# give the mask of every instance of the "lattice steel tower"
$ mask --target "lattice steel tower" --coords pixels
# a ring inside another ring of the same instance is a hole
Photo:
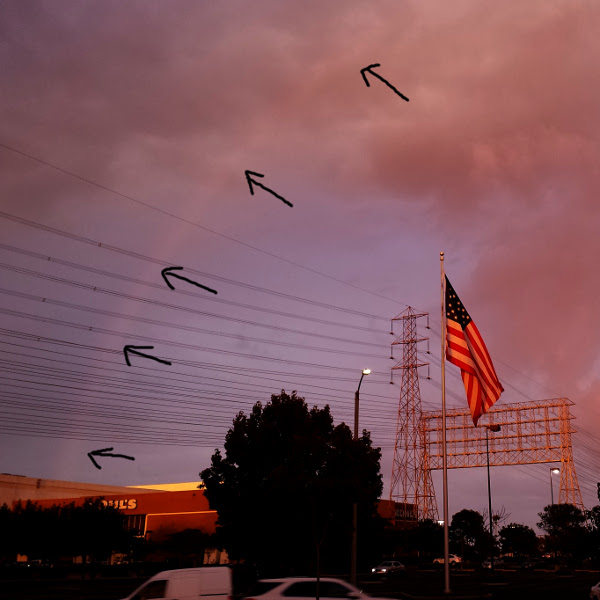
[[[554,467],[559,466],[561,475],[558,503],[571,503],[583,510],[584,508],[573,459],[572,436],[576,431],[571,422],[574,418],[569,411],[573,403],[568,398],[556,398],[528,402],[496,405],[482,416],[481,420],[484,426],[495,424],[500,426],[499,431],[489,436],[489,464],[493,466],[537,464],[549,464]],[[452,408],[446,410],[447,468],[486,467],[488,455],[486,435],[487,431],[484,427],[474,427],[469,408]],[[422,412],[420,429],[425,436],[425,462],[430,470],[443,469],[442,426],[442,411]]]
[[[425,313],[417,313],[409,306],[405,311],[392,320],[392,335],[394,321],[402,321],[403,333],[392,342],[392,360],[394,347],[401,344],[403,348],[402,360],[391,367],[392,379],[394,370],[402,370],[402,375],[390,491],[390,500],[414,505],[417,519],[438,519],[437,507],[431,474],[425,450],[425,434],[421,420],[421,404],[418,374],[418,368],[430,364],[418,361],[417,344],[429,339],[417,336],[417,319],[429,315]]]

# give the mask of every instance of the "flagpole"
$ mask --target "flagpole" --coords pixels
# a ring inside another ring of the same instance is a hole
[[[447,468],[446,431],[445,381],[445,361],[446,337],[445,296],[444,252],[440,252],[441,278],[441,379],[442,401],[442,435],[443,457],[443,507],[444,529],[444,583],[445,581],[444,593],[451,594],[450,583],[449,544],[449,530]]]

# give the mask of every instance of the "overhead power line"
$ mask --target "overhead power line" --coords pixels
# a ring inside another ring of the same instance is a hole
[[[84,344],[51,338],[38,336],[31,334],[0,329],[0,332],[7,336],[25,340],[38,341],[46,344],[72,347],[78,350],[77,354],[62,352],[55,349],[48,350],[44,348],[0,340],[0,344],[29,349],[47,353],[69,357],[69,364],[81,364],[72,360],[73,358],[122,367],[122,352],[118,350]],[[201,368],[209,372],[233,374],[245,378],[249,377],[271,381],[283,382],[282,377],[303,377],[318,380],[355,382],[355,378],[309,373],[295,373],[287,371],[279,371],[271,369],[252,368],[211,362],[189,361],[180,361],[180,365]],[[82,350],[100,353],[106,353],[119,357],[121,361],[110,361],[94,357],[93,358],[82,356]],[[167,373],[182,376],[191,379],[214,379],[220,381],[228,381],[206,375],[194,375],[180,371],[173,367]],[[155,367],[149,367],[142,364],[136,366],[136,372],[145,377],[158,377]],[[303,383],[303,386],[336,391],[345,391],[338,388],[329,388],[310,383]],[[331,369],[355,373],[355,369],[330,366]],[[180,378],[170,378],[166,373],[160,372],[160,379],[180,381]],[[371,396],[379,398],[388,397],[364,392],[362,396]],[[24,355],[51,361],[56,359],[25,354]],[[280,376],[276,380],[259,374]],[[371,375],[376,376],[385,374],[373,371]],[[80,365],[95,368],[100,368],[94,365]],[[142,371],[150,371],[152,375],[147,375]],[[130,373],[129,369],[123,372]]]
[[[171,437],[154,435],[146,435],[126,432],[122,433],[96,431],[92,430],[80,433],[74,432],[70,423],[62,426],[57,424],[42,425],[33,423],[20,425],[0,419],[0,427],[4,424],[9,428],[2,430],[2,434],[9,435],[58,438],[63,439],[73,439],[87,442],[98,441],[124,442],[133,444],[166,445],[180,447],[188,446],[197,447],[207,447],[211,448],[222,447],[222,440],[218,438],[212,438],[203,434],[197,436],[197,441],[186,441],[178,435]]]
[[[99,352],[114,355],[122,356],[122,349],[108,348],[35,334],[13,330],[0,328],[0,333],[12,337],[62,346]],[[278,374],[285,372],[257,367],[247,367],[227,365],[220,363],[214,363],[207,361],[178,360],[177,364],[184,366],[199,367],[205,367],[226,372],[230,369],[234,369],[248,375],[255,374],[256,372]],[[279,359],[280,362],[318,368],[330,371],[356,373],[356,369],[325,364],[321,363],[316,364],[284,359]],[[312,379],[331,379],[330,375],[309,374]],[[94,328],[73,324],[76,329],[94,330]],[[388,375],[384,372],[373,371],[373,375]],[[149,369],[140,364],[136,369]],[[302,376],[302,374],[286,373],[291,376]],[[115,334],[125,337],[127,335],[115,332]],[[243,357],[252,356],[240,353]],[[21,313],[16,316],[21,316],[27,313]],[[31,316],[32,321],[38,318]],[[156,373],[156,368],[151,369]],[[269,358],[268,360],[278,360]],[[173,372],[170,368],[168,372]]]
[[[216,302],[221,304],[263,312],[273,315],[277,315],[310,321],[317,323],[350,328],[378,333],[382,333],[381,330],[345,323],[334,322],[329,320],[316,318],[258,306],[227,300],[221,297],[203,295],[181,288],[176,289],[178,294],[190,296],[197,300]],[[135,278],[84,265],[16,247],[12,245],[0,243],[0,248],[12,252],[76,269],[83,271],[145,286],[166,291],[166,286],[162,283],[149,282]],[[383,321],[388,321],[388,318],[359,312],[357,316],[365,316]],[[326,308],[346,313],[352,310],[328,304]],[[246,284],[232,280],[227,280],[235,284],[246,286]],[[90,240],[96,246],[106,249],[106,245],[98,244]],[[267,288],[258,288],[264,293],[271,293]],[[304,302],[311,304],[317,302],[304,298]],[[123,250],[126,255],[130,252]],[[274,292],[277,296],[280,292]],[[297,295],[291,297],[297,299]]]
[[[66,382],[69,377],[80,378],[88,383],[96,383],[97,379],[102,386],[107,382],[114,382],[119,389],[131,389],[141,391],[148,389],[153,393],[158,393],[162,388],[169,393],[180,391],[188,391],[196,393],[204,393],[209,390],[190,387],[182,384],[198,385],[194,382],[182,382],[180,378],[163,375],[159,377],[143,373],[136,373],[137,377],[133,377],[125,370],[114,368],[118,364],[111,361],[104,361],[114,366],[110,368],[94,365],[87,365],[71,361],[66,364],[70,367],[74,366],[91,367],[95,372],[67,369],[53,365],[49,366],[20,362],[12,360],[4,360],[1,364],[0,369],[6,369],[9,373],[22,372],[32,372],[45,378],[58,378]],[[229,391],[223,393],[238,397],[239,392],[255,392],[263,395],[265,390],[273,391],[274,386],[239,382],[226,379],[208,376],[196,376],[200,384],[224,388]],[[310,391],[312,395],[330,399],[347,401],[349,407],[353,405],[351,394],[338,388],[330,388],[309,385],[309,387],[326,390],[327,393]],[[396,406],[392,398],[370,394],[364,394],[368,400],[375,399],[378,406]],[[66,363],[65,359],[60,360],[39,357],[32,355],[17,353],[10,351],[11,358],[23,356],[27,357],[31,356],[56,363]],[[113,375],[96,374],[97,370],[113,373]],[[237,385],[225,385],[214,381],[239,384]],[[8,350],[0,350],[1,354],[9,354]],[[290,383],[279,380],[271,380],[280,383]],[[127,378],[115,376],[128,374]],[[331,393],[332,392],[342,392],[342,395]],[[150,386],[141,388],[137,385]],[[258,390],[248,388],[263,388]]]
[[[232,334],[186,325],[178,324],[150,318],[129,315],[87,306],[55,300],[51,298],[0,288],[0,293],[29,300],[97,314],[119,318],[125,320],[150,324],[159,326],[211,335],[239,340],[239,334]],[[382,358],[384,356],[360,352],[332,349],[280,341],[243,335],[246,340],[265,344],[296,348],[321,352],[377,358]],[[386,347],[381,344],[377,347]]]
[[[228,388],[235,390],[253,388],[273,389],[272,385],[267,386],[253,383],[231,381],[214,375],[221,373],[243,378],[250,378],[276,383],[279,388],[283,387],[288,389],[305,390],[304,395],[321,397],[328,401],[336,399],[351,401],[352,391],[310,383],[314,379],[355,382],[355,378],[343,378],[307,373],[293,373],[282,371],[226,365],[218,363],[179,360],[178,365],[202,370],[202,375],[186,373],[173,367],[157,375],[155,368],[142,365],[136,367],[136,375],[148,378],[181,382],[181,376],[191,380],[198,380],[204,384],[217,381],[212,386]],[[98,358],[90,358],[82,356],[82,350],[121,356],[120,351],[52,338],[36,336],[32,334],[0,329],[0,333],[23,340],[36,340],[47,344],[77,348],[77,354],[62,352],[56,349],[49,350],[0,340],[0,344],[29,349],[34,349],[39,352],[50,353],[54,358],[31,356],[55,363],[57,355],[67,357],[69,365],[74,364],[84,367],[89,366],[93,368],[114,371],[116,366],[123,367],[122,363]],[[395,409],[398,401],[389,396],[366,391],[362,393],[363,399],[376,401],[378,407],[389,407]],[[107,365],[113,368],[100,367],[77,363],[73,358]],[[353,369],[329,366],[328,369],[355,373]],[[309,382],[300,383],[289,378],[302,377],[308,378]],[[387,376],[386,373],[373,372],[371,376]],[[242,387],[224,385],[228,383],[239,383]],[[125,369],[116,372],[130,373]],[[153,375],[145,374],[146,370]],[[276,377],[269,377],[265,375],[272,375]],[[365,407],[365,412],[370,410]],[[432,403],[423,402],[428,405]]]
[[[244,394],[239,391],[221,391],[210,389],[186,388],[163,390],[149,384],[145,387],[126,385],[104,381],[94,381],[91,376],[87,380],[83,375],[79,378],[58,373],[54,376],[47,373],[41,373],[34,368],[22,370],[14,368],[0,371],[0,380],[4,381],[5,388],[12,388],[43,392],[54,392],[62,394],[102,399],[110,399],[121,402],[133,402],[147,404],[154,404],[149,400],[158,400],[197,407],[214,408],[214,402],[228,404],[248,404],[242,398],[253,402],[263,400],[262,396]],[[344,410],[351,410],[350,393],[348,399],[324,394],[317,394],[335,405],[342,403]],[[365,409],[363,414],[375,419],[381,419],[381,410]],[[44,375],[43,381],[38,380],[39,375]],[[138,399],[143,402],[138,402],[131,399]],[[55,384],[56,378],[60,382]],[[120,391],[114,391],[113,387]]]
[[[262,249],[204,226],[200,224],[133,197],[106,186],[68,170],[48,162],[37,157],[7,145],[0,142],[0,146],[37,162],[65,174],[125,199],[155,211],[161,214],[193,226],[260,253],[330,280],[355,289],[360,291],[397,304],[403,304],[389,297],[337,278],[274,253]],[[3,217],[8,213],[2,213]]]
[[[349,339],[263,323],[199,310],[185,306],[163,302],[140,296],[135,296],[95,285],[75,281],[21,267],[0,263],[0,268],[33,277],[39,278],[89,291],[160,307],[203,316],[264,328],[280,332],[290,333],[335,341],[345,343],[361,344],[381,348],[388,348],[388,344],[380,344],[358,340]],[[388,332],[369,329],[368,331],[384,334]],[[304,318],[299,316],[296,318]]]
[[[64,381],[82,381],[88,384],[103,385],[103,381],[113,381],[119,390],[126,389],[162,394],[161,398],[171,401],[171,395],[179,391],[214,395],[216,391],[181,385],[181,376],[200,381],[203,386],[217,387],[229,390],[218,394],[227,394],[230,399],[242,397],[261,400],[261,396],[248,396],[239,392],[251,392],[261,394],[263,389],[273,393],[275,386],[245,382],[239,382],[214,376],[214,372],[222,372],[246,379],[249,374],[232,367],[225,369],[210,363],[200,363],[193,366],[200,366],[205,372],[208,368],[212,374],[193,375],[179,371],[170,369],[158,376],[152,368],[140,367],[135,374],[145,380],[129,377],[125,380],[119,377],[92,374],[88,372],[76,371],[71,367],[95,368],[109,373],[124,374],[129,373],[127,369],[115,368],[123,366],[119,363],[97,358],[82,357],[80,352],[76,355],[59,351],[36,348],[37,352],[49,352],[53,358],[43,357],[33,354],[10,351],[11,356],[38,358],[51,363],[68,362],[69,369],[31,365],[14,361],[4,361],[9,373],[24,372],[39,376],[41,380],[46,380],[49,376]],[[302,390],[309,387],[302,395],[307,397],[309,404],[312,399],[317,398],[330,404],[336,411],[336,417],[340,416],[340,409],[346,412],[351,409],[351,391],[309,383],[290,382],[288,378],[298,376],[315,377],[309,374],[282,373],[283,378],[265,377],[252,372],[251,378],[276,383],[278,389],[284,388]],[[389,419],[384,410],[395,411],[396,403],[394,398],[363,391],[364,400],[371,400],[371,407],[365,406],[362,413],[369,425],[376,421]],[[107,366],[86,365],[72,359],[73,357]],[[31,349],[31,346],[0,341],[8,346]],[[152,372],[148,375],[138,370]],[[56,356],[67,357],[59,360]],[[174,386],[171,381],[178,382]]]
[[[0,308],[0,313],[22,318],[76,329],[84,331],[100,333],[113,336],[131,338],[158,343],[170,346],[194,350],[201,350],[223,354],[239,356],[254,360],[263,360],[287,363],[327,369],[332,367],[316,363],[312,363],[245,353],[226,350],[205,346],[183,343],[137,334],[127,334],[93,326],[80,324],[58,319],[36,315],[32,315],[28,313],[8,309]],[[356,353],[338,352],[344,354],[354,354]]]

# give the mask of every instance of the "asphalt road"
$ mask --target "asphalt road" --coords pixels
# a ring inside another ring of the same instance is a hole
[[[495,582],[487,573],[456,570],[451,576],[452,597],[458,598],[467,597],[473,600],[483,598],[499,600],[584,600],[588,598],[589,588],[600,580],[599,572],[575,571],[572,576],[558,575],[551,571],[500,571]],[[0,600],[119,600],[135,589],[145,579],[127,578],[96,578],[86,579],[44,580],[46,579],[0,581]],[[408,568],[406,573],[390,579],[375,579],[368,575],[361,577],[360,586],[368,595],[400,599],[421,598],[450,598],[443,594],[443,571]]]
[[[495,577],[488,571],[468,571],[452,570],[450,584],[452,597],[489,598],[496,600],[582,600],[588,599],[590,587],[600,581],[600,574],[596,571],[574,571],[571,576],[558,575],[553,571],[530,571],[508,570],[498,571]],[[392,579],[379,581],[365,580],[361,586],[364,591],[373,596],[404,598],[449,598],[444,593],[444,578],[442,570],[414,570],[409,568],[406,573]]]

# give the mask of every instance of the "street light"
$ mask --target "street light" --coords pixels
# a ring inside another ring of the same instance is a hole
[[[359,381],[358,387],[355,393],[355,399],[354,422],[354,440],[358,440],[358,434],[359,412],[359,393],[362,382],[365,375],[369,375],[371,373],[371,369],[366,368],[362,370],[361,377]]]
[[[491,491],[490,476],[489,453],[489,438],[488,431],[496,432],[500,431],[501,428],[499,424],[483,425],[486,429],[486,446],[487,468],[488,498],[489,520],[489,526],[491,542],[492,543],[490,555],[490,566],[492,571],[494,571],[494,546],[493,523],[492,514]]]
[[[357,563],[357,527],[358,515],[357,504],[356,501],[353,505],[352,541],[351,554],[351,584],[355,586],[357,585],[357,575],[356,571]],[[359,407],[359,393],[363,378],[371,373],[371,369],[365,368],[362,372],[357,389],[355,393],[354,428],[354,440],[358,440]]]
[[[551,467],[550,470],[550,478],[551,498],[551,505],[554,505],[553,492],[553,487],[552,474],[556,474],[560,473],[560,469],[555,467]]]

